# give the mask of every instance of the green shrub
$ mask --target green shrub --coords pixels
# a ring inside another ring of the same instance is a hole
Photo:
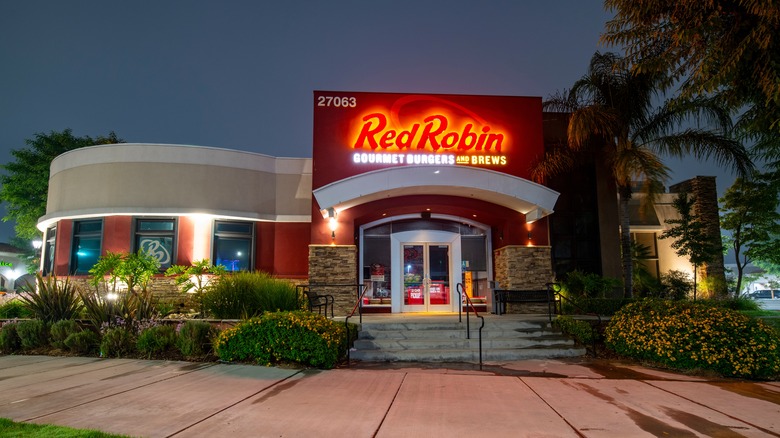
[[[67,279],[60,281],[52,276],[44,278],[39,272],[36,277],[37,291],[35,285],[25,285],[21,289],[25,291],[20,297],[37,319],[50,323],[62,320],[74,319],[78,317],[82,309],[82,304],[76,286]]]
[[[780,317],[775,317],[771,318],[761,317],[763,318],[758,318],[760,319],[768,326],[772,328],[780,335]]]
[[[147,328],[141,331],[137,338],[136,345],[139,352],[150,358],[155,355],[161,354],[173,349],[176,343],[176,335],[175,328],[170,325],[160,325]]]
[[[33,319],[35,320],[20,321],[17,326],[17,330],[21,343],[22,349],[32,349],[47,346],[49,342],[49,327],[43,320]]]
[[[21,349],[21,341],[18,334],[17,327],[17,323],[5,323],[0,328],[0,352],[7,354],[15,352]]]
[[[276,279],[264,272],[239,272],[220,276],[203,294],[202,301],[206,313],[220,319],[244,319],[259,315],[265,311],[275,311],[296,310],[300,309],[297,292],[294,286],[287,281]]]
[[[0,319],[29,318],[34,316],[33,312],[30,310],[24,302],[20,300],[15,299],[4,304],[0,305]]]
[[[580,298],[575,300],[573,305],[564,299],[562,305],[564,314],[586,314],[613,315],[624,306],[634,301],[634,299],[628,298]]]
[[[657,296],[657,298],[663,298],[675,300],[682,300],[692,296],[694,287],[693,279],[685,272],[677,270],[671,270],[661,275],[661,283],[663,287],[662,291],[662,295]]]
[[[208,354],[211,350],[212,339],[215,333],[215,329],[208,322],[202,321],[189,320],[180,326],[179,331],[176,341],[177,346],[181,353],[186,357],[193,357]]]
[[[567,274],[561,284],[563,293],[572,298],[584,297],[593,298],[603,298],[612,293],[615,289],[620,287],[622,283],[620,280],[591,273],[575,270]]]
[[[164,317],[168,315],[173,313],[176,309],[176,305],[171,302],[165,301],[160,301],[155,304],[156,311],[159,317]]]
[[[135,352],[135,340],[132,332],[124,327],[114,327],[106,330],[100,343],[100,353],[101,357],[120,357],[127,356]]]
[[[100,343],[100,338],[98,334],[91,330],[84,330],[72,333],[64,340],[64,344],[68,350],[78,354],[90,354],[97,351]]]
[[[216,339],[215,350],[220,359],[228,361],[252,361],[264,364],[270,364],[280,362],[294,362],[304,365],[329,369],[335,365],[344,351],[345,333],[344,325],[330,320],[323,316],[303,311],[266,313],[259,317],[240,323],[234,327],[223,331]]]
[[[679,301],[641,300],[626,306],[613,316],[605,332],[606,345],[619,354],[680,369],[711,369],[725,376],[756,378],[771,378],[780,374],[780,335],[762,322],[736,311],[693,302]]]
[[[276,279],[269,277],[263,281],[263,286],[261,289],[260,301],[262,312],[268,312],[293,311],[302,309],[302,307],[298,293],[294,285],[288,281]]]
[[[53,323],[50,330],[51,340],[51,345],[56,348],[63,350],[66,349],[64,342],[71,334],[81,331],[81,330],[75,320],[62,320]]]
[[[564,333],[573,337],[581,344],[586,345],[590,345],[598,338],[598,334],[594,332],[593,328],[590,323],[582,320],[576,320],[567,316],[559,316],[554,320],[554,324]]]

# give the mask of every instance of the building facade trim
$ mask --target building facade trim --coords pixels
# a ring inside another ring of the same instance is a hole
[[[512,209],[524,214],[532,213],[535,220],[551,214],[559,193],[544,186],[522,178],[490,170],[459,166],[452,167],[442,166],[415,166],[381,169],[361,174],[340,180],[314,190],[313,194],[321,209],[325,211],[331,208],[339,211],[376,200],[405,195],[444,195],[476,198]]]

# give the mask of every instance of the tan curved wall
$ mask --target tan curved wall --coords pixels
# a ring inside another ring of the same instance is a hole
[[[186,214],[199,213],[259,220],[302,222],[311,220],[311,159],[291,158],[278,158],[246,152],[204,147],[168,145],[121,144],[97,146],[75,150],[62,155],[52,162],[46,215],[39,221],[39,227],[62,218],[107,214]]]

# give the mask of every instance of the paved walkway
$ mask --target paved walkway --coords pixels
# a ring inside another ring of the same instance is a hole
[[[486,365],[481,372],[470,364],[356,364],[351,368],[326,371],[269,368],[258,366],[211,364],[120,359],[60,358],[41,356],[0,356],[0,417],[36,423],[49,423],[145,437],[184,437],[215,436],[246,437],[506,437],[539,436],[564,437],[711,436],[780,436],[780,383],[707,380],[611,362],[539,360]]]

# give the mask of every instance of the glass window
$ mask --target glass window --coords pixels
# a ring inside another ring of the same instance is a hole
[[[135,223],[134,252],[142,250],[152,255],[160,262],[162,271],[170,267],[175,257],[175,251],[176,221],[172,218],[160,218],[148,219],[136,218]]]
[[[253,255],[254,227],[253,223],[242,222],[215,221],[214,243],[213,246],[214,250],[213,259],[215,264],[224,266],[227,271],[247,271],[252,270],[253,265]]]
[[[54,269],[55,248],[56,240],[56,234],[57,228],[55,226],[47,229],[45,236],[44,246],[43,246],[41,255],[43,263],[42,266],[42,274],[45,276],[53,273]]]
[[[73,243],[71,249],[71,257],[70,272],[74,275],[86,275],[90,269],[94,266],[101,254],[102,228],[102,219],[95,220],[75,221],[73,227]]]

